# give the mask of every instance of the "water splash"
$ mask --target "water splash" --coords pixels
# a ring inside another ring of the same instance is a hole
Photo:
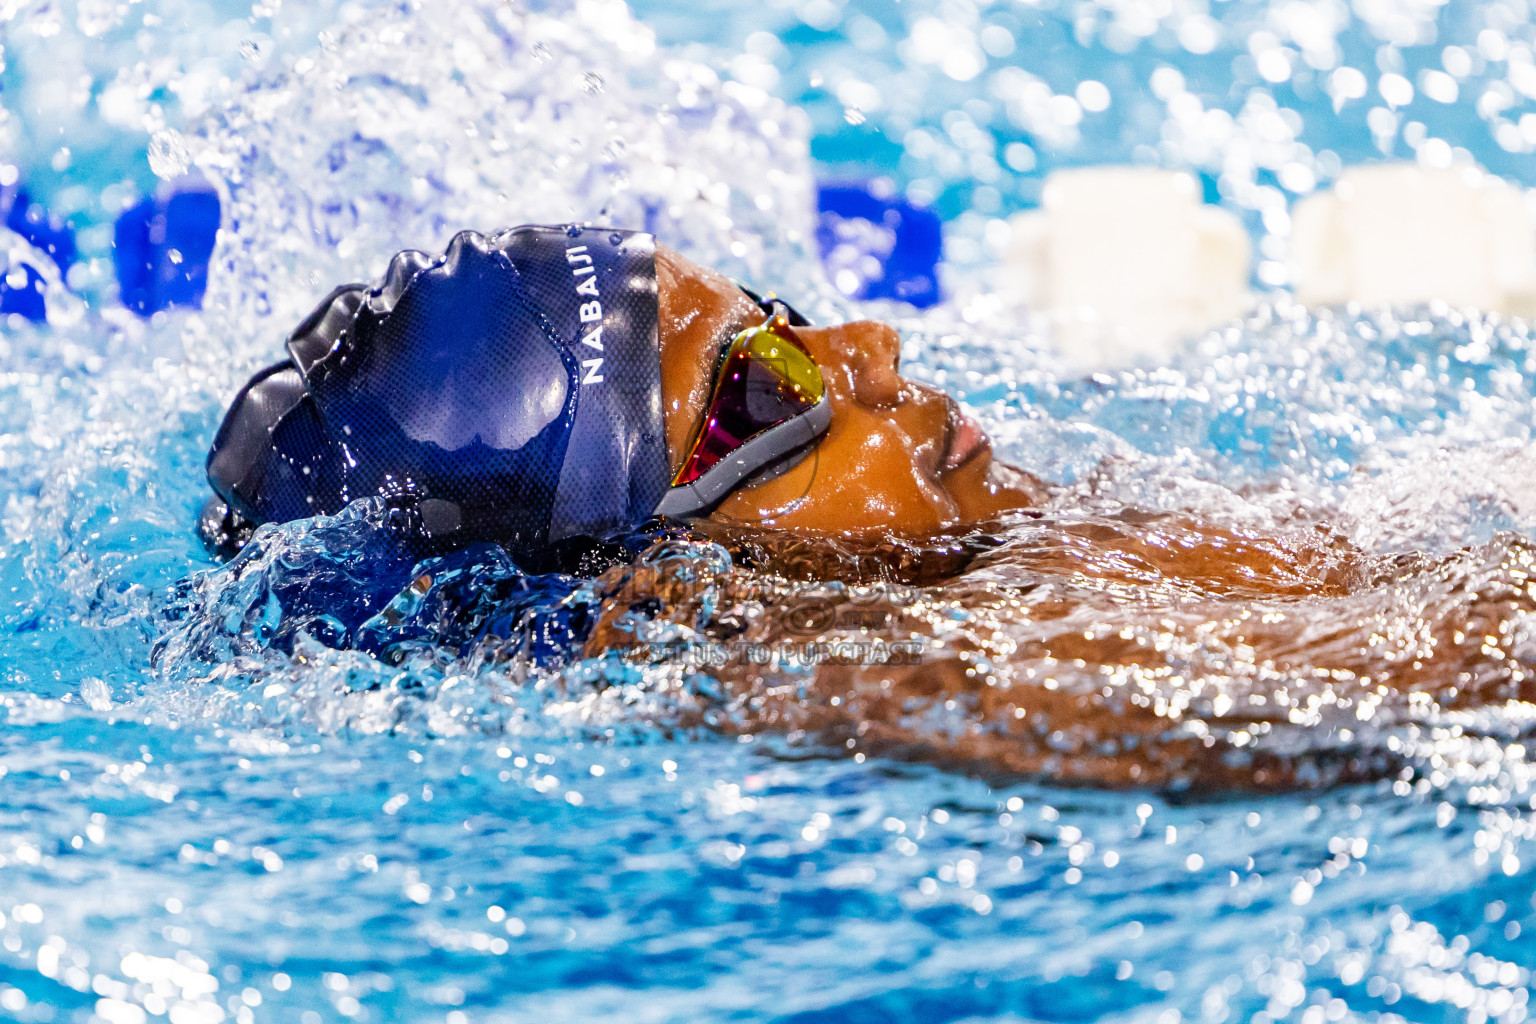
[[[1,623],[0,838],[0,1009],[20,1019],[152,1014],[261,1020],[424,1019],[514,1013],[580,1021],[648,1007],[660,1019],[885,1017],[1074,1019],[1421,1019],[1475,1012],[1515,1024],[1528,1009],[1532,936],[1528,703],[1501,699],[1530,660],[1528,456],[1532,383],[1527,327],[1443,310],[1319,314],[1279,305],[1196,343],[1171,367],[1081,381],[1061,373],[1028,330],[985,296],[903,321],[908,370],[966,397],[1005,450],[1063,488],[1045,513],[980,538],[870,550],[770,536],[659,537],[578,578],[526,577],[484,549],[426,566],[393,549],[379,509],[268,531],[243,562],[212,568],[192,538],[206,444],[224,400],[332,282],[368,276],[400,244],[431,248],[460,227],[563,217],[624,220],[833,317],[851,311],[821,282],[809,252],[810,182],[801,117],[705,67],[652,48],[647,30],[610,5],[514,6],[456,2],[347,11],[312,51],[256,61],[224,111],[177,127],[231,210],[206,310],[143,322],[91,309],[77,325],[8,330],[0,379]],[[1314,771],[1300,783],[1351,777],[1352,758],[1384,778],[1322,792],[1216,801],[1031,785],[899,760],[904,753],[975,766],[1000,736],[1039,759],[1012,767],[1070,781],[1074,759],[1117,761],[1088,733],[1009,734],[1030,669],[1066,698],[1117,700],[1151,724],[1152,765],[1188,765],[1255,724],[1251,749]],[[900,642],[914,635],[967,648],[939,681],[960,699],[902,692],[877,709],[856,666],[813,672],[803,642]],[[1156,568],[1182,535],[1178,521],[1121,514],[1125,503],[1224,524],[1265,555],[1295,593],[1275,600]],[[1431,638],[1484,689],[1478,701],[1363,699]],[[745,668],[709,662],[745,650]]]

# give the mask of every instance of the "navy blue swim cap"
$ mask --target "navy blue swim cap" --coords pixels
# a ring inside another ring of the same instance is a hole
[[[529,557],[550,543],[581,536],[601,538],[632,528],[651,515],[670,483],[661,404],[654,241],[649,234],[601,228],[521,226],[490,237],[463,231],[439,258],[408,250],[395,256],[380,286],[346,285],[329,295],[288,338],[289,360],[258,373],[237,396],[213,443],[206,467],[212,485],[231,510],[256,524],[337,513],[353,499],[378,495],[410,501],[419,513],[420,530],[437,546],[455,546],[485,539],[503,543],[515,557]]]

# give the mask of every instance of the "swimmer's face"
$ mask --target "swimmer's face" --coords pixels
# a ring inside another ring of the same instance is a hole
[[[993,461],[989,439],[943,392],[903,379],[898,373],[899,339],[892,327],[868,320],[827,327],[800,327],[795,330],[821,369],[832,405],[832,423],[812,453],[779,477],[741,486],[721,503],[713,518],[817,533],[928,535],[1033,504],[1040,496],[1038,485],[1024,473]],[[673,473],[679,468],[708,401],[712,374],[722,344],[741,330],[763,323],[766,314],[723,276],[658,245],[657,251],[663,398],[669,456]]]

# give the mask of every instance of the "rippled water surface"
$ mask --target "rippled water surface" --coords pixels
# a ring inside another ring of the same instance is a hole
[[[245,69],[208,66],[207,95],[127,80],[137,116],[181,118],[151,151],[166,173],[196,166],[219,184],[227,213],[204,310],[136,320],[106,300],[0,334],[0,869],[0,1016],[21,1021],[476,1021],[1459,1020],[1525,1020],[1536,953],[1533,733],[1536,341],[1526,325],[1445,310],[1305,311],[1279,296],[1160,367],[1073,378],[979,286],[921,317],[901,308],[850,309],[822,281],[811,254],[813,181],[805,119],[767,91],[670,52],[620,4],[434,3],[306,11],[319,25],[253,38]],[[225,401],[332,282],[375,275],[398,247],[439,247],[458,228],[568,219],[641,225],[700,260],[794,295],[818,318],[881,314],[902,327],[906,371],[961,396],[992,430],[1001,453],[1057,487],[1044,513],[938,548],[854,549],[724,533],[633,537],[602,577],[522,576],[489,548],[413,566],[377,506],[263,532],[239,561],[213,566],[192,535],[206,444]],[[766,667],[711,664],[734,643],[777,644],[811,630],[830,639],[945,642],[972,671],[877,715],[856,678],[783,658]],[[32,68],[41,44],[181,47],[172,34],[85,4],[0,7]],[[1262,566],[1257,582],[1170,571],[1160,560],[1214,523]],[[1116,706],[1087,731],[1013,712],[1045,691]],[[601,611],[626,586],[669,586],[670,602],[612,622]],[[859,568],[854,584],[828,588],[808,578],[827,565]],[[1141,784],[1126,791],[1078,784],[1102,777]],[[56,143],[8,135],[46,159]],[[1384,683],[1419,678],[1423,700]]]

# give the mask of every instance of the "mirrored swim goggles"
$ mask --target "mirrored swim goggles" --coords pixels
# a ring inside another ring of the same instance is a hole
[[[831,420],[831,407],[820,370],[793,329],[809,323],[791,307],[770,297],[764,300],[746,288],[741,289],[770,314],[763,324],[739,332],[724,346],[719,357],[706,410],[681,467],[656,510],[657,515],[688,516],[704,514],[750,477],[788,465],[827,431]]]

